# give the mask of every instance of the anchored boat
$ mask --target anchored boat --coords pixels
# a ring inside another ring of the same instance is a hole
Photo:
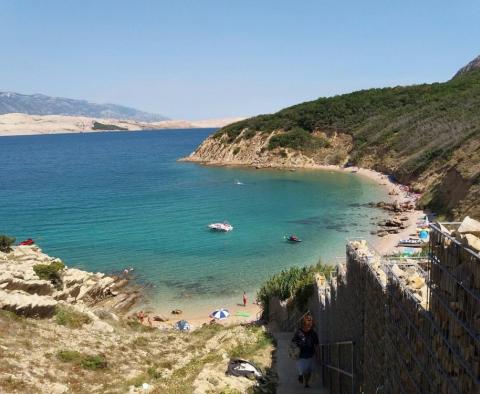
[[[288,236],[284,236],[284,239],[289,242],[302,242],[301,238],[300,240],[296,235],[292,235]]]
[[[213,223],[208,225],[208,228],[213,231],[226,232],[232,231],[234,227],[227,222],[223,222],[225,223]]]

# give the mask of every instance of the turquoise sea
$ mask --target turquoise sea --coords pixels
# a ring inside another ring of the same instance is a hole
[[[383,215],[381,211],[361,206],[367,202],[386,198],[386,191],[374,182],[356,175],[321,171],[290,171],[208,167],[176,161],[187,155],[213,130],[174,130],[168,131],[122,132],[8,137],[0,138],[0,156],[3,162],[0,177],[0,232],[15,236],[19,241],[28,237],[34,238],[46,253],[62,258],[68,265],[92,271],[115,272],[132,266],[135,279],[148,287],[151,301],[166,311],[172,308],[195,309],[201,304],[220,306],[221,302],[240,300],[245,289],[251,298],[261,282],[271,274],[289,266],[315,263],[320,257],[325,262],[335,262],[337,256],[344,256],[345,241],[347,237],[368,236],[375,220]],[[212,233],[205,228],[210,222],[227,220],[235,227],[231,233]],[[294,232],[304,241],[299,244],[285,243],[283,236]]]

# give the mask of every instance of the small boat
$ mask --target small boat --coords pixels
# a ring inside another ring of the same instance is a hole
[[[285,240],[287,240],[289,242],[302,242],[302,240],[298,238],[298,237],[294,235],[289,235],[291,236],[284,236]]]
[[[426,243],[419,239],[410,238],[408,239],[400,240],[397,246],[420,247],[421,247]]]
[[[228,232],[233,230],[233,226],[226,222],[222,223],[213,223],[208,225],[208,228],[213,231],[224,232]]]

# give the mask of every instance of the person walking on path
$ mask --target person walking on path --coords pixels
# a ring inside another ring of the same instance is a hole
[[[243,303],[244,307],[246,307],[247,301],[247,296],[245,290],[243,293]]]
[[[313,356],[319,357],[319,341],[317,333],[313,329],[314,322],[312,317],[309,313],[303,317],[301,327],[295,333],[291,341],[300,349],[297,362],[298,378],[299,383],[304,384],[308,389],[314,363]]]

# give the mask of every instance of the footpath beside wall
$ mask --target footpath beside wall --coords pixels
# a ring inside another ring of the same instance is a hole
[[[480,393],[480,256],[463,241],[473,234],[459,233],[457,224],[452,231],[438,225],[431,228],[430,247],[430,258],[420,259],[383,258],[374,252],[364,240],[348,241],[346,263],[339,266],[336,277],[328,281],[322,276],[317,277],[317,285],[315,295],[310,302],[309,308],[315,317],[322,350],[322,382],[333,393]]]

